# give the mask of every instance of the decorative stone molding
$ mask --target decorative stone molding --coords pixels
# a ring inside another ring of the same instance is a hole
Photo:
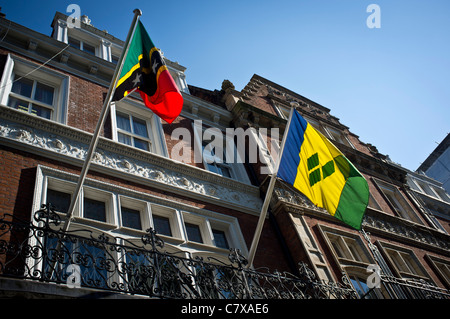
[[[371,230],[371,233],[380,232],[386,235],[393,236],[399,239],[407,241],[412,241],[420,245],[427,245],[429,248],[442,249],[448,252],[450,248],[450,236],[440,232],[432,228],[417,224],[401,218],[368,208],[363,221],[363,227]],[[299,212],[303,213],[308,212],[314,214],[322,214],[325,219],[331,218],[327,211],[314,205],[308,198],[299,192],[283,187],[276,186],[274,192],[271,203],[274,207],[281,202],[289,204],[282,209],[290,212]],[[300,206],[297,210],[293,210],[293,206]]]
[[[91,169],[130,180],[133,179],[137,182],[171,192],[213,203],[227,208],[239,210],[253,214],[258,214],[262,204],[257,187],[223,177],[195,167],[118,143],[108,139],[101,138],[93,158]],[[16,146],[54,159],[58,158],[65,162],[81,166],[86,156],[91,137],[88,133],[57,123],[46,120],[6,107],[0,106],[0,142]]]
[[[430,246],[434,248],[442,249],[448,252],[450,248],[450,237],[443,233],[437,231],[431,228],[416,224],[400,218],[368,209],[363,222],[363,226],[367,229],[371,229],[372,234],[378,231],[385,233],[388,233],[392,236],[408,241],[414,241],[414,242]]]
[[[280,186],[276,185],[272,199],[271,203],[274,207],[279,202],[287,203],[288,204],[300,206],[302,210],[306,209],[313,212],[324,214],[324,216],[330,216],[326,210],[315,205],[304,195],[298,191],[287,188],[288,186],[284,185]]]

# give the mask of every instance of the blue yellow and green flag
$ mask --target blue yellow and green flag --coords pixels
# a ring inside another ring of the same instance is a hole
[[[303,118],[298,112],[294,109],[278,172],[277,176],[301,192],[317,206],[325,209],[333,216],[359,231],[369,198],[369,191],[367,181],[348,159],[325,137]]]

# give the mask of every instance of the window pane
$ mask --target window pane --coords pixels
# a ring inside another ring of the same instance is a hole
[[[209,140],[203,140],[202,145],[202,155],[208,157],[214,157],[215,153],[215,149],[211,144],[210,146],[211,141]]]
[[[28,102],[15,98],[10,96],[9,98],[8,105],[9,106],[16,109],[23,111],[28,112],[29,104]]]
[[[54,88],[41,83],[37,83],[35,92],[34,97],[35,100],[51,105],[53,104]]]
[[[83,43],[83,51],[84,51],[93,55],[95,55],[95,47],[86,43]]]
[[[360,256],[356,249],[353,245],[349,244],[348,243],[348,247],[350,251],[353,256],[353,259],[357,261],[363,261]]]
[[[212,231],[214,236],[214,240],[217,247],[227,249],[229,249],[229,245],[226,238],[225,233],[224,231],[217,230],[213,229]]]
[[[133,125],[134,133],[137,135],[148,138],[147,126],[145,121],[133,117]]]
[[[221,174],[220,169],[219,171],[218,167],[215,166],[214,163],[206,163],[208,170],[215,173]]]
[[[158,234],[166,235],[168,236],[172,236],[172,232],[171,231],[169,218],[164,217],[155,215],[153,215],[153,217],[154,227]]]
[[[75,48],[80,49],[80,41],[77,40],[71,37],[68,37],[68,41],[69,45]]]
[[[134,146],[140,149],[144,150],[149,151],[149,143],[146,141],[135,138],[134,139]]]
[[[140,212],[140,211],[127,208],[123,207],[121,207],[122,217],[123,226],[136,229],[142,229],[141,223]]]
[[[231,177],[230,170],[226,167],[222,166],[218,166],[219,174],[220,174],[225,177]]]
[[[343,254],[341,249],[338,244],[334,241],[331,242],[334,249],[339,258],[345,258],[344,254]]]
[[[12,87],[11,91],[17,94],[28,97],[31,97],[33,82],[32,80],[24,78],[14,82]]]
[[[196,242],[203,243],[199,226],[194,224],[186,223],[185,224],[186,230],[187,232],[188,240]]]
[[[32,104],[32,108],[31,113],[44,118],[50,119],[52,110],[38,105]]]
[[[395,209],[400,210],[401,210],[401,209],[395,197],[395,195],[393,195],[393,194],[389,192],[385,192],[385,193],[388,198],[390,202],[395,208]]]
[[[352,284],[357,291],[360,297],[361,297],[365,296],[364,299],[376,298],[376,295],[371,294],[373,293],[366,294],[369,290],[368,286],[367,285],[364,280],[358,277],[356,277],[352,276],[350,279]]]
[[[71,198],[71,194],[58,191],[50,189],[48,189],[47,192],[47,204],[49,203],[53,205],[54,206],[56,211],[65,213],[68,211],[70,204]]]
[[[104,222],[106,222],[106,206],[104,202],[99,201],[87,198],[84,198],[84,217],[87,218],[96,220]]]
[[[130,136],[120,133],[118,133],[118,140],[121,144],[122,143],[129,145],[132,145],[131,138]]]
[[[131,127],[129,117],[127,114],[125,114],[117,112],[116,115],[116,117],[117,127],[123,130],[125,130],[129,132],[131,132]]]

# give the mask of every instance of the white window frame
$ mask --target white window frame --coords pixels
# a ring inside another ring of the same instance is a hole
[[[116,64],[118,63],[113,62],[112,56],[113,58],[113,56],[117,58],[117,62],[119,62],[121,55],[122,49],[119,45],[112,43],[111,44],[109,47],[109,58],[107,59],[104,57],[107,60],[112,63]]]
[[[88,197],[97,200],[104,201],[106,205],[106,223],[83,217],[83,200],[77,202],[73,216],[74,220],[69,229],[94,229],[135,242],[139,244],[140,238],[150,227],[154,228],[153,216],[157,215],[169,218],[172,236],[158,234],[164,241],[167,248],[172,251],[177,251],[181,250],[193,253],[209,254],[214,253],[226,257],[230,251],[215,246],[212,229],[224,230],[230,248],[240,249],[244,255],[248,253],[246,243],[242,234],[237,218],[219,213],[169,201],[165,204],[155,203],[159,201],[166,202],[166,200],[150,195],[119,187],[99,181],[91,182],[89,186],[83,186],[80,198]],[[47,189],[49,188],[69,193],[73,196],[76,186],[76,176],[72,174],[56,169],[38,165],[32,210],[33,214],[40,209],[42,204],[46,203]],[[142,230],[124,227],[122,223],[121,210],[121,205],[133,209],[140,210]],[[203,243],[192,242],[188,240],[185,228],[185,222],[196,224],[200,226]],[[170,205],[181,205],[187,207],[182,209],[169,206]],[[64,223],[65,214],[58,212]]]
[[[69,77],[59,72],[21,58],[11,54],[8,54],[4,69],[0,83],[0,104],[7,105],[13,84],[15,75],[53,87],[55,89],[53,99],[53,103],[51,107],[47,106],[46,107],[52,110],[50,120],[64,124],[66,124],[67,120],[69,85]],[[27,100],[32,100],[29,97]],[[38,101],[36,104],[40,104]]]
[[[187,247],[198,248],[202,249],[202,247],[208,246],[207,250],[225,254],[229,253],[229,249],[222,248],[217,246],[214,239],[213,229],[223,231],[225,235],[228,244],[230,248],[237,248],[244,252],[246,246],[242,239],[242,234],[238,231],[239,227],[235,221],[225,220],[218,215],[212,216],[205,216],[185,211],[181,212],[183,223],[183,227],[184,237],[187,243]],[[203,243],[199,243],[188,239],[185,223],[193,224],[199,226],[200,231]],[[228,215],[226,219],[229,219]],[[206,250],[204,247],[203,250]]]
[[[151,143],[149,152],[163,156],[168,158],[168,152],[161,121],[159,117],[152,112],[140,102],[127,98],[122,101],[111,103],[111,109],[110,107],[112,134],[113,140],[119,143],[118,138],[118,133],[120,130],[117,126],[117,119],[116,114],[119,112],[133,116],[145,121],[147,125],[147,131],[149,135],[149,140]],[[131,147],[135,147],[127,144],[123,144]],[[137,138],[144,139],[141,136]],[[142,150],[138,148],[135,149]]]
[[[123,47],[113,43],[106,39],[98,36],[84,29],[80,28],[68,28],[66,21],[59,19],[55,28],[53,37],[62,42],[68,44],[69,38],[70,37],[80,42],[80,47],[79,49],[83,51],[83,47],[84,43],[87,43],[95,48],[95,56],[99,57],[107,61],[112,62],[112,55],[119,57]]]
[[[445,202],[450,203],[450,199],[449,195],[445,190],[444,188],[436,186],[430,185],[432,186],[430,186],[432,190],[436,195],[438,199]]]
[[[219,247],[217,245],[214,237],[213,230],[216,230],[223,231],[229,248],[233,248],[237,246],[234,242],[233,238],[235,238],[233,234],[233,230],[230,224],[222,222],[222,221],[210,218],[211,219],[208,219],[210,225],[212,237],[212,244],[219,249],[223,249],[227,250],[227,249]]]
[[[153,217],[155,215],[163,217],[168,218],[172,236],[169,236],[161,234],[156,235],[163,237],[165,241],[172,242],[171,238],[172,239],[184,241],[184,236],[182,230],[184,226],[182,226],[179,211],[173,208],[152,203],[150,205],[150,226],[156,231],[154,224]]]
[[[42,203],[48,204],[47,203],[47,193],[48,189],[52,189],[58,191],[70,194],[72,199],[76,187],[76,183],[67,182],[67,181],[52,177],[48,177],[45,181],[45,186],[43,187],[42,194]],[[75,206],[74,211],[79,211],[80,207],[79,205],[79,201],[78,200]]]
[[[144,201],[133,198],[119,194],[118,193],[117,199],[118,197],[118,211],[117,209],[118,214],[117,218],[119,227],[125,231],[145,231],[151,226],[149,216],[150,218],[150,211],[148,203],[144,202]],[[140,215],[141,229],[136,229],[127,227],[123,225],[122,207],[124,207],[138,211]]]
[[[276,136],[271,136],[268,129],[265,135],[261,130],[250,129],[249,139],[249,143],[255,143],[258,147],[258,160],[266,166],[261,166],[260,174],[272,174],[279,159],[280,147],[280,142],[276,138]],[[268,148],[270,143],[270,149]]]
[[[80,209],[78,212],[79,217],[83,219],[87,223],[93,225],[98,225],[101,227],[107,226],[111,227],[111,226],[115,227],[118,223],[118,222],[114,213],[117,209],[115,203],[113,199],[113,193],[91,187],[83,186],[80,195],[80,203]],[[84,216],[84,198],[100,201],[105,203],[105,216],[106,220],[105,222],[92,219]]]
[[[183,220],[183,229],[185,237],[187,243],[193,246],[202,245],[207,245],[212,246],[213,244],[212,237],[212,233],[209,224],[206,219],[194,214],[187,212],[182,212]],[[187,223],[192,224],[199,226],[200,233],[202,238],[202,242],[201,243],[189,240],[185,224]]]
[[[83,186],[80,192],[80,196],[75,206],[73,213],[73,217],[77,220],[88,225],[89,225],[103,229],[108,229],[115,228],[118,223],[117,219],[114,213],[117,210],[114,201],[114,197],[112,193],[99,189],[87,186]],[[48,177],[44,178],[43,187],[40,200],[43,203],[47,203],[47,192],[48,188],[71,194],[72,199],[76,187],[75,183],[52,177]],[[96,220],[84,217],[84,197],[106,203],[105,204],[105,212],[106,222]],[[36,209],[37,205],[33,205],[34,209]]]
[[[420,192],[424,194],[437,199],[444,202],[450,202],[450,199],[444,188],[434,185],[431,184],[419,179],[413,178],[412,179],[414,183],[413,187],[419,191]]]
[[[413,178],[412,179],[413,183],[412,187],[421,193],[439,200],[443,201],[448,202],[448,200],[445,191],[436,186],[419,179]]]
[[[147,149],[142,149],[142,150],[151,152],[153,147],[152,134],[151,130],[151,126],[147,120],[138,118],[136,115],[129,113],[123,113],[119,111],[116,111],[116,120],[119,112],[127,118],[130,129],[130,131],[121,128],[117,126],[116,133],[119,141],[119,135],[124,135],[130,140],[131,144],[123,143],[137,148],[140,148],[136,145],[137,139],[147,144]],[[145,122],[145,130],[147,136],[143,136],[138,134],[134,131],[134,124],[139,120]],[[116,124],[117,125],[117,121]]]
[[[66,42],[65,43],[69,44],[69,37],[80,42],[80,46],[79,50],[91,55],[93,55],[83,50],[84,42],[91,46],[95,48],[94,56],[102,58],[108,61],[108,58],[103,56],[103,51],[102,47],[106,45],[105,44],[102,38],[95,35],[83,29],[79,28],[66,28],[67,32]]]

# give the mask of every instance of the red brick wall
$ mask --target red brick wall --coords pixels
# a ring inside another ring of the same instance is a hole
[[[6,213],[22,220],[30,220],[32,212],[32,204],[35,185],[36,168],[39,164],[79,175],[80,169],[67,164],[23,151],[0,145],[0,190],[0,216]],[[152,195],[220,213],[236,217],[238,221],[246,243],[249,249],[251,244],[258,217],[203,201],[194,200],[188,197],[131,182],[118,178],[90,171],[87,178],[91,178],[144,193]],[[280,270],[289,270],[276,236],[270,224],[266,223],[255,259],[255,265],[269,267]]]
[[[68,125],[88,132],[93,133],[100,117],[100,113],[102,109],[104,97],[109,89],[101,86],[72,75],[70,79],[69,103],[68,108]]]
[[[172,154],[173,147],[177,145],[177,148],[183,145],[189,149],[194,146],[194,140],[195,138],[193,128],[193,122],[191,119],[180,116],[170,124],[163,121],[163,128],[169,157],[172,158],[171,154]],[[185,141],[180,140],[184,137],[179,137],[178,134],[174,134],[174,140],[172,140],[172,133],[178,128],[186,129],[190,134],[190,140]],[[192,148],[190,151],[190,156],[187,156],[188,159],[186,163],[187,164],[201,168],[205,168],[204,167],[203,163],[195,163],[194,156],[194,151]],[[183,155],[180,150],[179,156]]]
[[[104,87],[100,85],[73,75],[48,65],[45,66],[45,67],[67,75],[70,79],[69,91],[67,125],[92,133],[93,133],[97,124],[103,104],[105,94],[107,93],[108,87]],[[0,48],[0,77],[3,73],[4,65],[8,53],[15,55],[17,54]],[[40,63],[21,55],[21,58],[28,60],[39,65]]]

